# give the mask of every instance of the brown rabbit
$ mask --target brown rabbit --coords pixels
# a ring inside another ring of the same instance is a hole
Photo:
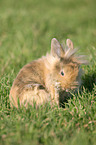
[[[59,93],[62,91],[66,93],[67,92],[70,90],[74,90],[78,89],[81,83],[81,72],[80,65],[86,63],[85,61],[81,60],[82,56],[78,56],[78,57],[74,55],[77,50],[73,48],[73,44],[71,40],[69,39],[67,39],[65,48],[64,49],[60,43],[55,39],[57,38],[53,38],[51,42],[51,53],[46,55],[41,58],[37,60],[35,60],[28,64],[23,67],[18,74],[12,86],[10,93],[10,97],[11,105],[18,107],[18,98],[21,106],[22,105],[26,106],[29,104],[33,105],[34,101],[36,104],[36,106],[38,106],[47,102],[50,101],[52,104],[57,103],[58,106],[59,104]],[[62,95],[61,98],[63,99]]]

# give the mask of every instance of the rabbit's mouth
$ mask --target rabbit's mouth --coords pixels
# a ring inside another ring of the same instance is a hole
[[[62,86],[60,82],[55,82],[55,86],[59,92],[65,91],[64,92],[68,93],[76,91],[79,87],[79,82],[77,81],[74,82],[70,84],[67,84],[63,86]]]
[[[63,89],[60,90],[67,92],[65,93],[70,92],[72,91],[73,92],[79,88],[79,83],[78,82],[74,82],[74,83],[68,85],[67,83],[67,86],[61,88]]]
[[[65,92],[69,92],[69,89],[65,89]]]

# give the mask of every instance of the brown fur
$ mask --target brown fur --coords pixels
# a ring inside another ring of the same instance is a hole
[[[28,103],[29,104],[33,105],[34,101],[36,104],[36,106],[38,106],[49,101],[53,104],[56,103],[59,105],[59,92],[63,90],[64,91],[65,89],[65,92],[69,90],[73,90],[79,88],[79,87],[81,83],[81,71],[80,66],[84,61],[79,60],[80,56],[79,57],[75,57],[75,55],[76,49],[73,48],[73,44],[71,40],[69,39],[67,39],[67,43],[65,49],[63,49],[63,48],[58,41],[54,38],[53,37],[51,44],[51,53],[46,55],[41,58],[30,63],[26,65],[21,69],[13,83],[10,93],[10,96],[9,96],[11,103],[11,105],[18,107],[18,98],[20,102],[20,105],[24,105],[27,107]],[[61,74],[62,71],[64,74],[64,76],[62,75]]]

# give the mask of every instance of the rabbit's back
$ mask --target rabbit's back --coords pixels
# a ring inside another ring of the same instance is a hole
[[[44,71],[45,65],[42,59],[38,59],[38,60],[33,61],[30,63],[26,65],[21,69],[13,83],[10,93],[10,98],[11,104],[16,105],[14,106],[18,107],[18,98],[20,102],[20,104],[24,104],[24,103],[26,104],[29,102],[33,103],[34,100],[36,102],[37,99],[37,104],[42,104],[44,100],[45,102],[48,97],[49,96],[47,91],[45,87],[45,82],[44,80],[45,76]],[[32,97],[33,95],[33,99]],[[27,103],[26,102],[27,99]],[[43,97],[44,96],[46,97]]]

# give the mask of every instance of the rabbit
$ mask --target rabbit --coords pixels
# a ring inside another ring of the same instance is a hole
[[[76,90],[80,87],[81,83],[81,79],[82,69],[80,68],[81,64],[86,64],[86,60],[82,60],[82,56],[75,56],[77,49],[74,49],[73,42],[69,39],[66,40],[66,45],[63,49],[63,47],[58,41],[55,37],[51,41],[51,52],[46,54],[46,56],[42,56],[42,57],[36,60],[34,60],[28,64],[23,67],[18,74],[15,80],[14,81],[10,91],[10,95],[9,95],[11,106],[14,106],[18,108],[18,100],[20,106],[24,106],[27,107],[28,105],[29,104],[33,106],[35,101],[35,103],[37,107],[50,101],[51,105],[57,104],[58,107],[60,104],[59,100],[60,94],[60,92],[65,92],[66,95],[64,96],[62,94],[61,98],[62,100],[64,99],[63,97],[66,97],[67,93],[72,90]]]

